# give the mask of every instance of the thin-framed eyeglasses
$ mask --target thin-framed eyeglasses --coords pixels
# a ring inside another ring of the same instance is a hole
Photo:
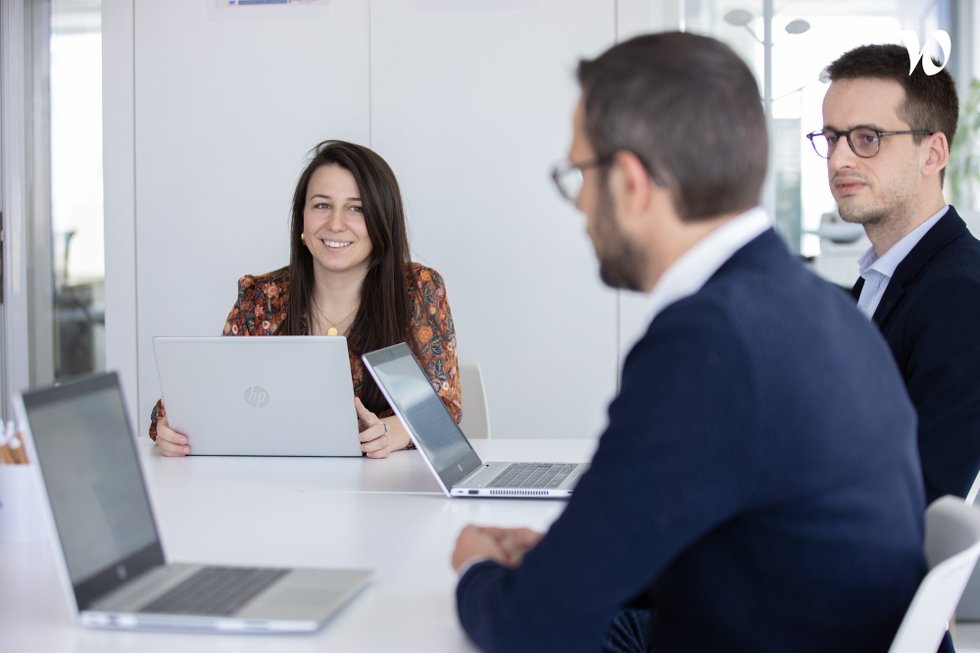
[[[882,137],[897,135],[933,135],[935,131],[925,130],[912,130],[884,131],[865,126],[860,126],[849,130],[843,131],[826,128],[812,132],[806,135],[818,155],[828,160],[836,148],[841,137],[845,137],[850,148],[854,154],[862,158],[871,158],[877,155],[880,149],[880,142]]]
[[[555,165],[552,170],[551,176],[559,192],[565,199],[574,204],[576,203],[584,183],[584,170],[608,165],[613,159],[613,155],[605,155],[585,162],[577,163],[566,161]]]

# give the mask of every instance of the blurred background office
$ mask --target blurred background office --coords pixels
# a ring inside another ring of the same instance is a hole
[[[141,433],[159,391],[150,341],[154,335],[217,335],[234,298],[237,277],[273,269],[287,262],[288,196],[310,146],[328,137],[368,144],[389,160],[403,187],[415,259],[439,269],[446,279],[462,356],[482,364],[495,436],[592,437],[599,433],[623,356],[645,322],[645,299],[601,286],[581,217],[555,194],[547,179],[549,165],[566,155],[576,90],[575,62],[645,30],[682,29],[715,35],[731,45],[754,67],[771,124],[772,163],[764,201],[787,245],[834,283],[850,284],[866,242],[861,231],[839,223],[827,185],[825,162],[812,152],[803,134],[820,127],[826,63],[862,42],[901,42],[901,30],[912,30],[932,49],[937,28],[948,31],[953,45],[949,63],[964,103],[947,184],[950,201],[975,218],[979,205],[980,10],[969,0],[323,0],[265,2],[217,0],[0,0],[0,159],[3,220],[2,393],[6,415],[10,391],[108,367],[121,372],[131,414]]]

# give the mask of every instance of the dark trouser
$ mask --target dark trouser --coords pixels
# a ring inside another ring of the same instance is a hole
[[[601,648],[601,653],[648,653],[650,644],[649,631],[653,612],[647,609],[627,608],[617,615],[611,624]],[[947,630],[939,647],[938,653],[955,653],[951,635]]]

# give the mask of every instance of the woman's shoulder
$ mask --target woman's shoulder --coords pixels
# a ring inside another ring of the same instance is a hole
[[[414,261],[410,261],[406,266],[406,281],[409,285],[424,289],[428,287],[444,288],[445,284],[444,280],[441,274],[433,268],[426,266]]]
[[[246,274],[238,280],[239,294],[245,294],[258,293],[270,297],[285,296],[288,291],[289,283],[288,267],[283,267],[270,272],[259,274]]]
[[[256,275],[250,274],[245,275],[238,280],[238,297],[227,318],[223,331],[224,335],[265,335],[275,333],[286,316],[288,300],[288,268],[283,268],[270,272]]]

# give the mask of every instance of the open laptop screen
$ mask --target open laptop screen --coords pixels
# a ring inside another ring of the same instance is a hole
[[[403,420],[444,484],[449,487],[479,467],[482,463],[418,364],[408,346],[403,343],[364,355],[364,359],[368,363],[384,393]]]
[[[116,375],[112,373],[23,394],[23,403],[61,546],[80,608],[85,606],[87,594],[99,595],[109,587],[141,572],[148,566],[164,562],[159,541]]]

